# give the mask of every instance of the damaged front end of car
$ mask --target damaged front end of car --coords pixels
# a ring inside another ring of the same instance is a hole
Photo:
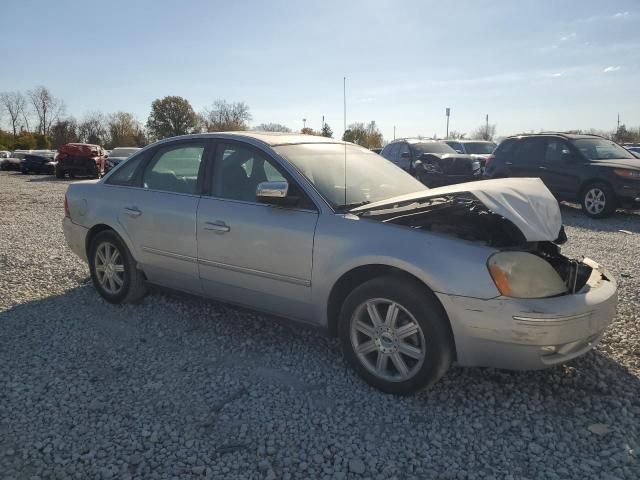
[[[591,276],[593,269],[592,262],[571,259],[561,254],[560,247],[567,239],[563,226],[559,223],[554,238],[547,234],[547,239],[536,238],[523,226],[527,221],[522,209],[518,212],[506,209],[499,213],[488,207],[477,195],[470,191],[447,192],[439,195],[432,189],[428,197],[414,198],[356,209],[360,218],[400,225],[410,228],[446,235],[469,241],[484,243],[498,251],[489,259],[487,267],[501,295],[518,298],[543,298],[576,293],[583,289]],[[539,223],[544,215],[534,220]],[[551,212],[554,222],[556,216]]]

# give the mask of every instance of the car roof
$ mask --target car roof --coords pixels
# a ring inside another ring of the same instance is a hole
[[[539,133],[534,133],[513,135],[505,138],[506,139],[514,139],[533,137],[547,137],[552,136],[564,138],[569,140],[582,139],[600,139],[609,140],[599,135],[591,134],[582,134],[559,132],[541,132]]]
[[[428,139],[410,138],[398,138],[388,143],[391,144],[399,142],[406,142],[411,144],[428,143],[443,143],[443,141],[441,140]]]
[[[494,144],[497,143],[491,140],[484,140],[480,139],[476,140],[472,139],[444,139],[441,141],[445,142],[449,142],[468,143],[490,143]]]
[[[290,133],[253,131],[232,131],[230,132],[216,132],[186,135],[164,139],[157,143],[178,139],[218,138],[225,139],[233,138],[242,139],[250,139],[257,140],[271,147],[276,146],[296,144],[322,143],[331,144],[344,144],[348,142],[320,136]]]

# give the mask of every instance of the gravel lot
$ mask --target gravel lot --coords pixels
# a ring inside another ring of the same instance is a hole
[[[382,478],[599,478],[640,479],[640,215],[625,213],[604,221],[590,221],[575,207],[562,207],[570,243],[564,249],[574,256],[585,254],[606,265],[618,276],[620,300],[616,320],[597,350],[568,365],[541,372],[518,372],[454,368],[438,385],[413,397],[397,398],[369,388],[346,366],[336,341],[313,329],[274,320],[209,301],[171,292],[154,292],[137,305],[115,306],[103,302],[88,282],[88,268],[67,249],[62,235],[63,196],[68,182],[46,177],[0,172],[0,478],[30,479],[159,478]]]

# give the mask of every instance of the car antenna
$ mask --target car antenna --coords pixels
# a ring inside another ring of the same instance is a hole
[[[344,147],[344,205],[347,206],[347,145],[346,141],[344,137],[344,133],[346,133],[347,127],[346,116],[347,112],[346,101],[346,75],[343,79],[343,97],[344,129],[343,137]]]

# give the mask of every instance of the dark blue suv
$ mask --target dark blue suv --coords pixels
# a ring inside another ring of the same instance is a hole
[[[555,133],[511,136],[502,141],[486,164],[485,176],[492,178],[515,177],[540,177],[558,200],[580,202],[584,211],[589,217],[602,218],[612,215],[617,208],[640,209],[640,159],[635,157],[628,151],[614,142],[599,136]]]

